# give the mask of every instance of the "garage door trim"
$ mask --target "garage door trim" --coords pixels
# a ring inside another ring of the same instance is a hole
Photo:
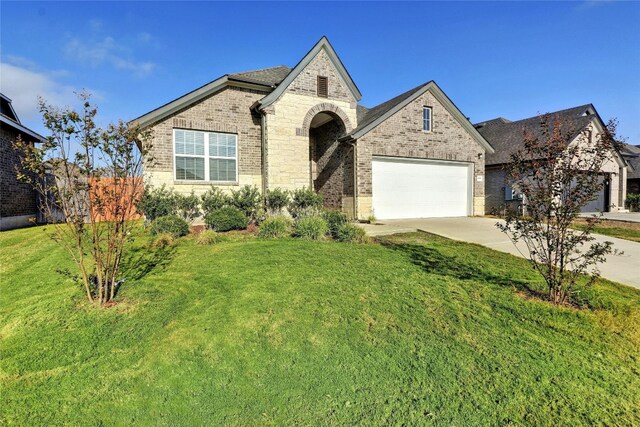
[[[377,161],[390,162],[394,163],[401,162],[408,162],[426,164],[450,165],[465,166],[468,168],[467,199],[467,216],[473,216],[473,202],[474,186],[475,182],[474,177],[474,169],[475,163],[470,162],[450,160],[432,159],[424,158],[404,157],[388,156],[374,155],[372,158],[372,162]]]

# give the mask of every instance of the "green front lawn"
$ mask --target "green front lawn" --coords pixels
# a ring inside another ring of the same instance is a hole
[[[638,242],[640,242],[640,223],[629,222],[610,220],[603,220],[602,222],[593,228],[592,232],[599,234],[623,239]],[[573,223],[573,227],[579,230],[585,229],[586,220],[582,219],[578,219]]]
[[[294,240],[266,241],[247,239],[203,247],[183,238],[174,249],[160,253],[135,252],[132,275],[118,297],[119,305],[106,309],[93,308],[54,270],[70,266],[61,251],[37,228],[0,233],[0,424],[31,425],[352,425],[416,425],[425,424],[454,425],[628,425],[640,423],[640,291],[606,282],[576,298],[589,308],[554,307],[535,298],[542,285],[523,260],[485,248],[419,233],[387,238],[384,244],[359,245]]]

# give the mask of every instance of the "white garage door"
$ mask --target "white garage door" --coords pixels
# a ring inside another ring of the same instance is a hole
[[[405,218],[447,217],[466,216],[471,214],[471,200],[470,165],[463,163],[394,158],[383,158],[379,157],[372,160],[372,192],[374,213],[376,217],[384,219]]]

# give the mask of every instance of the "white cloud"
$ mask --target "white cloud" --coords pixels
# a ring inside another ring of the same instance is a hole
[[[103,29],[104,25],[102,21],[98,19],[92,19],[90,20],[89,21],[89,25],[92,30],[97,32]]]
[[[0,91],[7,96],[12,99],[12,104],[21,121],[29,122],[34,121],[39,121],[38,97],[42,97],[48,104],[59,106],[73,105],[78,101],[75,93],[81,89],[62,83],[58,80],[64,71],[45,72],[36,70],[35,64],[24,58],[12,57],[0,63]]]
[[[157,65],[151,62],[138,61],[131,59],[131,53],[129,48],[116,42],[113,37],[105,37],[98,41],[84,41],[78,38],[71,39],[66,45],[64,49],[66,56],[90,67],[96,67],[105,65],[109,65],[119,70],[128,71],[139,77],[143,77],[149,75]]]

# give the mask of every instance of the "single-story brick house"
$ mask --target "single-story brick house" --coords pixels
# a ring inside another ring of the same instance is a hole
[[[131,123],[153,130],[153,155],[156,164],[145,168],[145,178],[154,186],[166,185],[180,192],[204,193],[212,184],[225,189],[233,189],[248,184],[257,186],[263,191],[277,187],[292,190],[307,186],[323,194],[327,207],[341,210],[354,217],[365,218],[373,212],[378,218],[405,218],[478,215],[484,214],[484,157],[494,150],[455,105],[433,81],[423,84],[373,108],[360,106],[361,93],[327,39],[323,37],[294,68],[283,66],[225,75],[136,119]]]
[[[542,116],[535,116],[517,121],[511,121],[502,117],[479,123],[474,126],[494,148],[495,152],[487,154],[485,162],[486,179],[485,192],[485,206],[487,213],[499,213],[505,208],[515,208],[521,201],[516,191],[507,185],[505,168],[511,161],[512,154],[517,153],[524,145],[523,135],[526,130],[541,138],[540,124]],[[610,160],[606,161],[599,172],[602,177],[603,186],[598,197],[584,207],[582,212],[624,211],[626,193],[627,165],[619,151],[614,149],[610,154]],[[597,138],[606,127],[593,105],[587,104],[555,112],[549,114],[552,121],[558,120],[563,129],[574,132],[570,144],[580,144],[586,137]]]
[[[19,135],[24,142],[38,143],[44,140],[42,136],[22,125],[12,105],[11,99],[0,93],[0,221],[0,230],[6,230],[30,225],[36,218],[38,212],[37,193],[30,185],[19,180],[17,174],[20,167],[20,162],[18,153],[13,146]]]

